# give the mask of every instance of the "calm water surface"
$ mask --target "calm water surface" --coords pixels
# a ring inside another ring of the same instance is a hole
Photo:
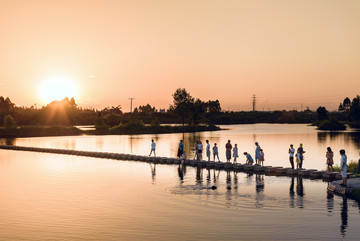
[[[229,172],[168,165],[152,165],[144,163],[74,156],[4,150],[0,150],[0,189],[2,197],[0,201],[0,240],[265,240],[299,240],[303,239],[320,240],[337,240],[341,239],[356,240],[360,235],[360,210],[358,202],[340,197],[328,195],[326,191],[327,183],[313,180]],[[239,152],[254,152],[254,142],[258,141],[265,152],[265,164],[288,166],[287,148],[291,142],[297,147],[301,141],[306,151],[305,168],[324,169],[324,154],[327,146],[331,146],[336,152],[335,159],[339,159],[338,150],[342,148],[346,149],[349,160],[358,160],[359,138],[355,132],[349,131],[336,134],[317,131],[307,125],[263,125],[249,125],[227,126],[229,130],[191,134],[178,134],[123,136],[90,136],[68,137],[26,138],[11,141],[15,145],[131,153],[145,155],[149,153],[151,137],[156,140],[158,156],[175,156],[178,139],[185,139],[186,155],[193,157],[193,144],[196,139],[209,139],[211,143],[217,142],[221,153],[220,158],[224,159],[224,146],[228,138],[239,145]],[[213,185],[218,186],[216,190],[208,189]],[[7,141],[1,139],[2,145]]]

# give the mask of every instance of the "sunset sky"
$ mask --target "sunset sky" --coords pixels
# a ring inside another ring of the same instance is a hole
[[[0,0],[0,96],[9,97],[18,106],[44,105],[53,99],[62,98],[62,93],[73,96],[79,106],[100,108],[121,105],[124,111],[129,111],[130,97],[134,98],[133,106],[149,104],[158,108],[167,108],[172,102],[172,94],[178,88],[186,88],[191,95],[205,101],[219,99],[224,110],[251,110],[251,96],[257,95],[257,110],[292,109],[305,109],[307,105],[314,110],[320,105],[334,111],[345,97],[353,98],[360,93],[360,0],[335,1],[329,0],[129,0],[40,0]]]

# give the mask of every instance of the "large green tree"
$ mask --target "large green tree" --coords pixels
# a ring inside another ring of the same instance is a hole
[[[172,108],[177,115],[181,118],[181,121],[183,125],[185,124],[185,120],[192,116],[192,110],[194,103],[194,98],[187,92],[185,88],[179,88],[174,92],[173,97],[173,104]]]

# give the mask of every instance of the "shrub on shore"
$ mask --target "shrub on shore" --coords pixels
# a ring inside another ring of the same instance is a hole
[[[348,172],[356,174],[359,174],[357,173],[358,167],[358,161],[351,161],[346,165],[348,165],[347,169],[347,173]],[[341,172],[340,166],[336,164],[337,165],[333,165],[333,171],[336,172]],[[327,168],[326,169],[327,171]]]
[[[333,119],[329,119],[331,120],[323,120],[317,123],[318,129],[323,130],[346,130],[346,125],[341,122],[338,121]]]

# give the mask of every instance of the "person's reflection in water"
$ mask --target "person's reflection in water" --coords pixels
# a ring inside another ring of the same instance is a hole
[[[256,192],[258,193],[263,191],[264,189],[264,175],[256,174]]]
[[[295,206],[294,198],[295,194],[294,189],[294,177],[292,177],[291,180],[290,188],[289,188],[290,204],[289,203],[290,208],[294,208]]]
[[[238,172],[234,172],[234,188],[236,191],[237,193],[238,185]]]
[[[152,181],[155,182],[156,178],[155,179],[156,175],[156,164],[152,164],[150,163],[151,172],[152,176]]]
[[[225,195],[226,197],[226,207],[231,208],[229,207],[233,206],[232,196],[231,189],[232,189],[231,184],[231,178],[230,171],[227,171],[226,180],[226,188],[227,190]]]
[[[256,192],[255,201],[255,207],[259,208],[263,208],[264,206],[264,196],[263,192],[264,188],[264,175],[256,174],[255,175],[256,184],[255,187]]]
[[[207,187],[210,187],[211,185],[211,172],[210,168],[207,168],[207,175],[206,179],[207,183]]]
[[[246,174],[246,180],[247,184],[251,184],[252,182],[252,178],[253,174],[254,173],[250,172]]]
[[[327,209],[329,214],[333,212],[334,206],[334,195],[332,193],[328,192],[327,193]]]
[[[340,231],[342,236],[345,237],[347,225],[348,225],[348,211],[347,198],[345,197],[343,197],[343,203],[341,209],[341,222]]]
[[[302,177],[297,177],[296,192],[298,197],[297,200],[297,205],[299,208],[303,208],[304,207],[303,204],[304,189],[303,185],[303,181]]]
[[[203,176],[202,169],[200,166],[197,166],[196,171],[196,184],[200,185],[202,184],[202,180]]]
[[[220,173],[220,170],[216,170],[218,171],[216,172],[215,168],[213,171],[213,177],[214,185],[217,186],[218,186],[219,177]]]
[[[178,171],[178,173],[181,185],[184,181],[183,181],[186,171],[186,165],[182,164],[179,164]]]
[[[231,176],[230,171],[227,171],[226,182],[226,188],[227,190],[231,190],[232,186],[231,188]]]

